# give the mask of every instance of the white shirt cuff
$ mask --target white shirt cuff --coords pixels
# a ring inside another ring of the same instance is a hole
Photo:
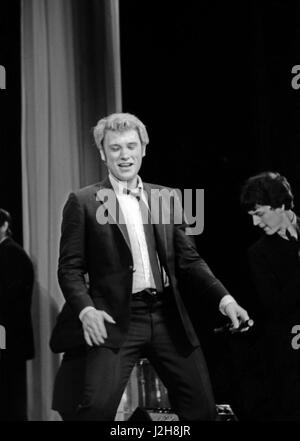
[[[220,312],[224,315],[226,315],[225,310],[225,308],[228,304],[233,302],[236,303],[235,299],[230,295],[229,294],[222,297],[222,298],[219,304],[219,308]]]
[[[82,319],[85,313],[91,310],[97,309],[92,306],[88,306],[84,308],[83,308],[79,315],[79,318],[82,322]]]

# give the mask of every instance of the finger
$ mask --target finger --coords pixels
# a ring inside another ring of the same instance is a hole
[[[107,337],[107,333],[106,328],[104,324],[104,321],[103,320],[99,320],[97,323],[97,328],[98,332],[102,338],[106,339]]]
[[[238,314],[239,316],[242,320],[244,322],[249,320],[249,316],[246,310],[245,310],[241,308]]]
[[[244,327],[246,328],[242,328],[240,332],[242,333],[247,331],[251,328],[247,327]]]
[[[86,342],[89,346],[93,346],[92,342],[87,331],[85,329],[84,331],[84,337]]]
[[[97,346],[101,344],[102,343],[104,343],[104,341],[102,337],[102,336],[97,333],[92,333],[91,332],[90,337],[95,345],[97,345]]]
[[[229,315],[230,321],[231,319],[232,324],[235,329],[239,327],[239,321],[235,312],[230,311]]]
[[[106,335],[105,326],[103,330],[103,321],[101,317],[97,317],[97,319],[90,325],[89,329],[90,335],[93,335],[93,339],[98,343],[96,344],[102,343],[104,342],[103,338],[106,338]]]
[[[238,313],[237,306],[231,303],[225,307],[225,312],[227,316],[228,316],[232,323],[232,327],[235,329],[239,327],[239,321],[237,317]]]
[[[232,316],[234,317],[230,317],[232,322],[233,328],[235,329],[239,328],[239,322],[236,317],[237,316]]]
[[[93,343],[97,345],[104,342],[101,333],[98,329],[96,324],[94,322],[93,324],[86,327],[86,331],[87,331],[90,338]]]
[[[103,310],[103,314],[102,314],[104,319],[109,322],[114,324],[116,323],[114,319],[107,313],[104,311]]]
[[[88,332],[90,337],[93,335],[93,342],[95,339],[97,343],[102,336],[102,331],[100,326],[99,325],[103,320],[101,316],[95,314],[94,316],[89,318],[84,322],[83,323],[84,329]]]
[[[92,334],[93,338],[97,345],[98,344],[104,343],[104,336],[99,327],[100,326],[97,326],[93,329]]]

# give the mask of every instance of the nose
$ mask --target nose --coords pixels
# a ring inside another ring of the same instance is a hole
[[[259,225],[259,224],[261,221],[260,217],[256,215],[253,215],[252,217],[254,227],[255,226]]]
[[[123,147],[121,151],[121,159],[125,160],[129,158],[130,154],[129,156],[129,149],[128,151],[127,147]]]

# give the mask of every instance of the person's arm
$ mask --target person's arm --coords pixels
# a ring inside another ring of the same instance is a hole
[[[217,303],[222,313],[230,318],[234,327],[238,327],[241,319],[242,322],[249,320],[248,312],[241,308],[235,300],[229,293],[222,283],[217,279],[204,260],[200,256],[197,250],[194,239],[191,235],[186,235],[186,229],[188,226],[184,220],[181,224],[174,225],[174,244],[178,270],[183,275],[185,279],[193,279],[193,284],[201,295],[207,295]]]
[[[180,225],[175,225],[175,239],[174,244],[177,263],[177,267],[180,273],[186,278],[193,280],[193,285],[197,286],[200,293],[204,296],[209,290],[209,295],[219,304],[223,296],[230,294],[223,285],[214,275],[207,264],[200,256],[197,250],[194,239],[191,235],[186,235],[185,230],[186,224],[182,224]]]
[[[105,322],[115,323],[112,317],[104,311],[95,309],[94,303],[88,292],[85,277],[87,270],[85,251],[86,243],[86,231],[84,207],[75,194],[71,193],[65,206],[63,212],[63,217],[61,233],[59,262],[58,271],[58,278],[61,289],[65,298],[82,322],[84,335],[87,344],[91,346],[94,344],[98,345],[104,342],[107,337]]]
[[[67,201],[63,210],[63,217],[61,230],[60,251],[58,269],[58,280],[63,294],[66,300],[77,315],[86,307],[95,305],[89,295],[84,276],[86,272],[85,243],[85,220],[84,207],[79,201],[77,196],[72,192]]]

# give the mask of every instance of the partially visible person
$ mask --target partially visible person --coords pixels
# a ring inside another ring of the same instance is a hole
[[[241,204],[252,218],[254,226],[260,228],[263,234],[261,238],[248,249],[249,267],[257,293],[257,308],[256,328],[260,330],[254,343],[250,350],[248,364],[247,393],[248,419],[269,420],[300,420],[300,353],[292,347],[292,329],[294,325],[300,324],[300,273],[299,250],[299,219],[293,210],[294,206],[293,201],[294,197],[289,183],[285,177],[275,172],[265,172],[249,178],[244,185],[241,194]]]
[[[0,367],[0,421],[27,421],[27,415],[26,365],[26,360],[34,358],[34,345],[31,315],[31,303],[34,278],[33,264],[23,248],[12,239],[11,224],[11,215],[6,211],[0,208],[0,323],[6,330],[6,350],[1,350]]]

